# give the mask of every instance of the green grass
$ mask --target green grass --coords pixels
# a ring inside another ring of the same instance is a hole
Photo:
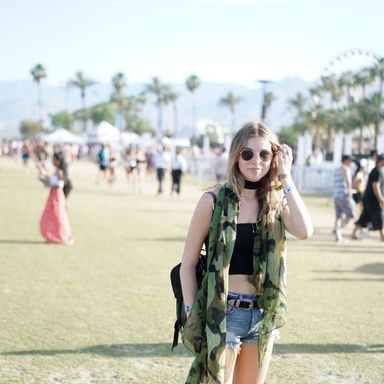
[[[45,244],[38,233],[38,224],[48,192],[37,180],[35,172],[25,173],[20,165],[2,157],[0,167],[0,383],[183,383],[193,357],[180,346],[172,353],[170,347],[173,334],[174,302],[169,282],[169,270],[179,261],[190,216],[203,187],[189,179],[181,197],[155,196],[156,184],[150,180],[143,182],[143,195],[131,195],[120,170],[118,184],[111,189],[105,183],[95,187],[96,166],[89,164],[76,164],[70,168],[75,188],[69,200],[70,218],[76,244],[72,247]],[[306,242],[289,239],[288,281],[289,295],[289,321],[281,331],[281,339],[276,343],[267,384],[296,383],[384,383],[384,248],[375,232],[362,241],[335,244],[332,235],[333,209],[329,198],[311,196],[307,199],[315,224],[315,236]]]

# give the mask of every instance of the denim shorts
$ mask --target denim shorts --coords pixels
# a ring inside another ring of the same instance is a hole
[[[262,316],[262,309],[254,308],[249,310],[235,307],[227,304],[226,311],[226,347],[238,349],[242,343],[246,343],[257,344],[259,336],[259,329]],[[228,294],[228,299],[238,299],[248,301],[254,301],[257,296],[253,295],[230,292]]]

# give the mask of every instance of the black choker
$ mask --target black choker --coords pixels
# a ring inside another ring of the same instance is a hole
[[[261,183],[260,181],[254,182],[247,180],[245,180],[244,184],[244,188],[246,189],[255,190],[260,188],[261,187]]]

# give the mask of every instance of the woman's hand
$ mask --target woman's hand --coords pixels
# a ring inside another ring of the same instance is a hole
[[[285,144],[281,144],[280,148],[277,153],[278,163],[278,174],[281,175],[285,175],[290,176],[292,163],[293,159],[292,153],[292,149],[287,145]]]

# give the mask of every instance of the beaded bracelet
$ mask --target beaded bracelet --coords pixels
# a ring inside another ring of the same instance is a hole
[[[185,313],[190,312],[192,308],[192,305],[186,305],[185,303],[184,308]]]
[[[287,194],[296,190],[296,188],[292,185],[293,186],[288,186],[284,188],[283,189],[284,194],[287,195]]]

